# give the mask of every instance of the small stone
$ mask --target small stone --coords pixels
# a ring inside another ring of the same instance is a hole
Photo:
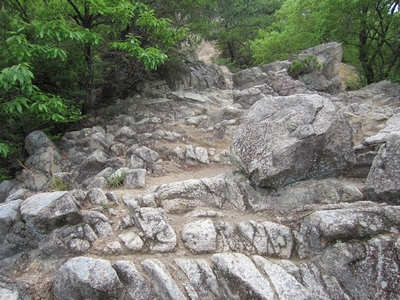
[[[216,248],[216,242],[217,234],[213,222],[209,219],[205,220],[201,220],[186,224],[185,225],[182,230],[182,239],[186,246],[194,253],[200,253],[215,252]]]
[[[121,234],[118,236],[124,244],[126,248],[127,248],[134,251],[141,251],[143,248],[144,244],[142,240],[139,235],[133,232],[127,232],[129,233]]]

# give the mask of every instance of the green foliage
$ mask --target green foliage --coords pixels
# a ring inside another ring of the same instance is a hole
[[[269,63],[277,59],[287,59],[291,53],[297,52],[316,45],[334,41],[343,43],[343,61],[361,69],[367,83],[388,79],[400,69],[400,49],[399,36],[400,20],[399,3],[392,1],[360,0],[347,1],[343,0],[287,0],[275,14],[276,22],[268,28],[264,28],[250,44],[254,61],[258,64]]]
[[[155,9],[157,15],[171,19],[174,25],[180,28],[186,27],[190,30],[191,34],[186,45],[188,47],[196,47],[201,39],[216,41],[216,46],[220,50],[222,59],[233,68],[244,67],[248,66],[251,58],[251,54],[248,40],[254,38],[257,34],[259,28],[264,28],[271,24],[273,20],[272,14],[281,6],[284,0],[185,0],[181,1],[175,0],[170,1],[162,0],[147,0],[146,3]]]
[[[3,168],[0,168],[0,183],[4,181],[4,180],[8,180],[12,178],[11,177],[8,170]]]
[[[325,14],[321,13],[318,2],[314,0],[306,0],[302,1],[296,0],[287,0],[274,15],[276,21],[268,27],[260,30],[257,36],[250,44],[254,61],[257,64],[263,64],[270,63],[274,61],[288,59],[291,53],[297,52],[316,45],[323,42],[322,36],[324,35],[323,31],[325,27],[323,18]]]
[[[217,41],[217,45],[221,52],[223,58],[228,58],[237,65],[243,67],[249,67],[251,59],[251,49],[248,41],[253,39],[257,36],[259,28],[265,28],[271,24],[274,20],[272,16],[275,11],[282,5],[283,1],[277,0],[236,0],[232,1],[224,0],[218,0],[216,7],[217,14],[212,21],[213,27],[214,37]]]
[[[50,191],[68,191],[72,189],[69,183],[68,183],[61,178],[56,176],[53,176],[50,180],[47,186]]]
[[[299,58],[291,62],[291,66],[289,70],[289,74],[294,78],[296,79],[300,76],[307,74],[308,74],[314,71],[319,70],[323,67],[322,64],[319,63],[317,59],[314,55],[308,55],[307,57],[303,58]]]
[[[121,171],[116,173],[115,173],[111,176],[108,178],[106,178],[107,184],[108,184],[110,188],[116,188],[123,187],[124,184],[123,183],[125,176],[126,172],[125,171]]]
[[[250,47],[252,54],[253,63],[257,65],[261,65],[281,60],[286,60],[293,51],[298,48],[292,47],[290,35],[282,34],[276,31],[267,32],[261,29],[256,39],[250,43]]]
[[[112,42],[112,46],[116,49],[122,50],[126,52],[130,55],[138,58],[144,64],[146,68],[151,69],[157,69],[157,67],[165,62],[168,56],[158,49],[153,47],[150,47],[144,50],[140,45],[139,38],[130,34],[126,37],[129,39],[129,42]]]
[[[10,151],[10,149],[8,145],[4,143],[0,143],[0,156],[3,156],[5,158],[7,157]]]
[[[0,74],[0,107],[8,116],[17,117],[23,114],[32,116],[35,120],[39,119],[44,121],[67,122],[78,120],[80,116],[79,110],[68,104],[68,101],[57,96],[41,92],[39,88],[32,83],[33,74],[28,63],[23,63],[3,69]]]
[[[29,1],[4,1],[0,10],[0,117],[4,123],[0,130],[0,156],[8,158],[10,166],[16,158],[20,159],[24,151],[15,149],[14,145],[22,146],[26,134],[35,129],[47,129],[57,135],[53,128],[62,128],[61,124],[77,121],[82,118],[82,110],[91,98],[91,92],[104,82],[107,75],[106,70],[113,67],[112,61],[103,59],[115,55],[114,61],[121,57],[121,51],[135,58],[143,67],[130,68],[129,76],[136,78],[141,76],[134,73],[146,69],[156,69],[168,59],[167,52],[172,50],[178,42],[182,41],[187,35],[185,28],[174,29],[169,19],[157,17],[151,8],[140,2],[128,0],[51,0],[47,1],[37,0]]]

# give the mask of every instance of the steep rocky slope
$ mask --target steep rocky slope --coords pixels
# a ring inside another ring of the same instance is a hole
[[[294,80],[287,73],[290,62],[279,62],[230,74],[198,62],[185,66],[182,75],[171,71],[168,81],[147,83],[139,94],[98,111],[86,124],[86,128],[68,132],[57,147],[41,132],[33,132],[27,137],[26,147],[30,157],[26,162],[26,168],[16,179],[0,183],[0,299],[399,299],[400,230],[400,155],[400,86],[389,82],[381,82],[353,92],[336,92],[340,82],[335,74],[341,55],[339,44],[329,44],[318,48],[318,58],[334,65],[308,77],[320,84]],[[72,191],[54,191],[58,187],[68,184]],[[331,95],[314,87],[322,87],[338,93]],[[123,183],[123,187],[111,188],[110,184]]]

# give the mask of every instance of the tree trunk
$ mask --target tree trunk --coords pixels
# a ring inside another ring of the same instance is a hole
[[[375,77],[373,68],[372,68],[370,60],[368,58],[368,27],[367,22],[365,19],[361,19],[361,29],[359,35],[359,40],[360,44],[359,49],[359,59],[361,63],[367,82],[367,84],[370,84],[374,82],[374,77]],[[362,8],[362,13],[364,17],[365,17],[369,9],[369,8],[368,4],[363,7]]]

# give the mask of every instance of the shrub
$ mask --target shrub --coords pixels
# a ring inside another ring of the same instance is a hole
[[[113,175],[108,178],[106,178],[107,184],[108,182],[109,187],[114,188],[123,187],[124,184],[123,183],[126,171],[120,171],[113,174]]]
[[[290,76],[296,79],[303,75],[308,74],[316,70],[320,70],[321,69],[323,65],[322,64],[318,62],[317,58],[313,55],[309,55],[309,56],[292,61],[289,71]]]

